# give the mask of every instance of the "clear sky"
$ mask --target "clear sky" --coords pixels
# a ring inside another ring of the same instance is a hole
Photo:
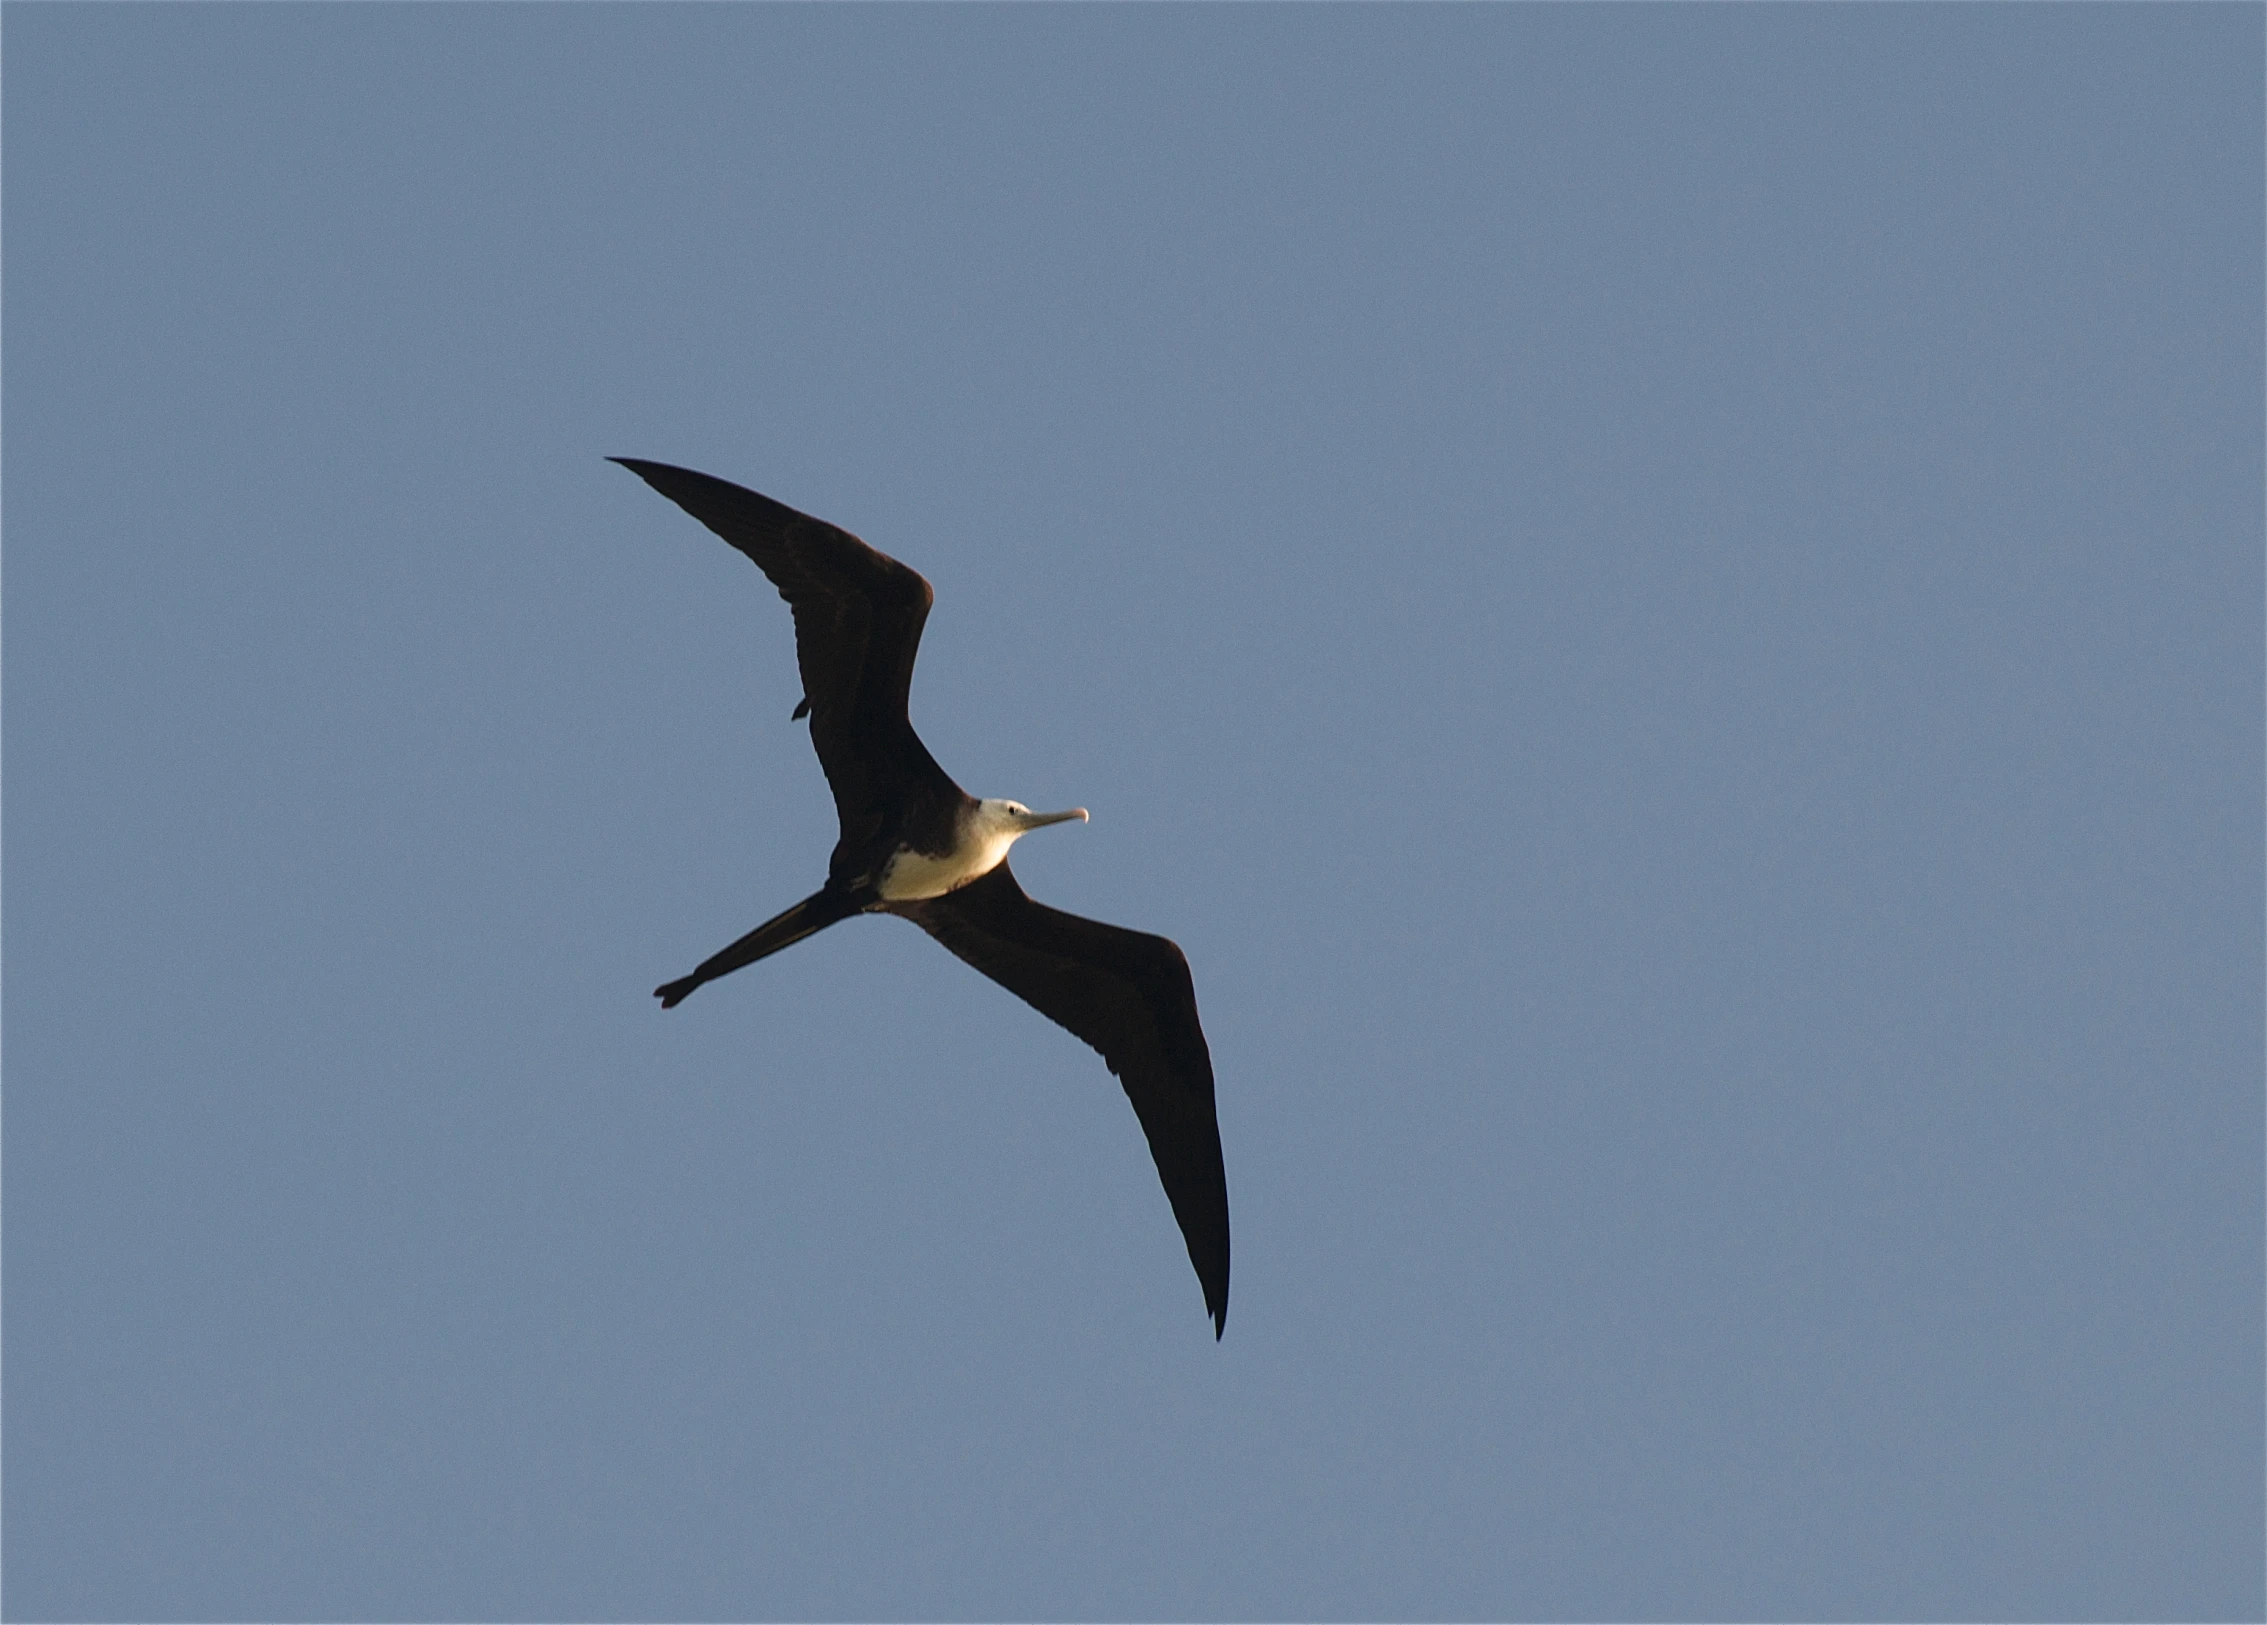
[[[2262,1593],[2262,10],[2258,7],[746,8],[10,6],[5,15],[5,1585],[12,1618],[904,1617],[2258,1618]],[[1185,945],[1215,1058],[1237,1241],[1233,1309],[1218,1346],[1130,1110],[1096,1057],[899,921],[856,920],[662,1014],[648,992],[818,883],[834,820],[802,727],[787,611],[753,569],[604,455],[690,464],[844,524],[936,583],[914,719],[968,789],[1095,813],[1018,849],[1033,894]]]

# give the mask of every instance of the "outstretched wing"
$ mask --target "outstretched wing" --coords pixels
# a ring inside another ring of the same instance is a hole
[[[909,681],[934,590],[921,575],[841,529],[730,482],[674,466],[637,459],[613,457],[752,560],[772,582],[792,609],[801,677],[813,741],[837,803],[845,847],[862,846],[880,832],[884,809],[960,793],[916,736],[908,718]]]
[[[1216,1337],[1224,1332],[1230,1269],[1229,1213],[1212,1072],[1186,959],[1174,942],[1055,910],[1028,898],[1004,861],[983,878],[935,899],[895,907],[958,956],[1096,1049],[1121,1081],[1143,1128],[1216,1326]]]

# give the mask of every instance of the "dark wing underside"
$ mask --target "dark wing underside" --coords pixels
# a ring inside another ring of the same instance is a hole
[[[896,907],[959,957],[1095,1048],[1121,1081],[1142,1126],[1219,1334],[1224,1331],[1230,1264],[1229,1215],[1211,1066],[1185,957],[1173,942],[1055,910],[1028,898],[1004,862],[981,879],[939,898]]]
[[[752,560],[792,608],[799,665],[814,744],[835,797],[845,850],[869,845],[882,831],[886,816],[926,802],[955,800],[961,794],[914,733],[907,710],[911,672],[934,591],[921,575],[841,529],[730,482],[671,465],[613,457]]]

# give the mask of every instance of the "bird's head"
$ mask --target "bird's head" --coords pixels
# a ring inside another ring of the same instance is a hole
[[[1049,813],[1035,813],[1021,803],[1012,800],[986,799],[978,803],[977,817],[987,834],[1004,836],[1010,841],[1037,828],[1068,821],[1086,821],[1089,815],[1084,807]]]

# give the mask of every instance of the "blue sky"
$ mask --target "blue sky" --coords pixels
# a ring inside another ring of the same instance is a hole
[[[2262,1597],[2262,14],[2257,7],[11,7],[5,17],[5,1606],[34,1618],[2257,1618]],[[1095,813],[1018,849],[1035,896],[1183,943],[1212,1043],[1236,1228],[1235,1299],[1217,1347],[1130,1110],[1094,1056],[895,920],[855,921],[660,1014],[648,992],[817,883],[834,820],[801,728],[787,612],[755,572],[603,456],[701,467],[848,526],[936,583],[913,716],[971,791]]]

